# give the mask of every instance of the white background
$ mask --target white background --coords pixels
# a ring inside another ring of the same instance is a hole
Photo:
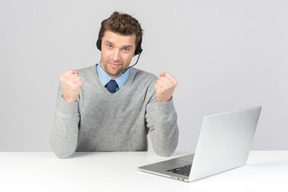
[[[288,77],[287,72],[288,54],[288,1],[280,0],[243,0],[239,1],[221,0],[194,1],[190,0],[166,1],[107,0],[103,1],[87,0],[78,1],[74,0],[45,0],[0,0],[0,85],[1,89],[0,100],[1,121],[0,132],[0,151],[51,151],[49,140],[54,118],[56,95],[60,75],[67,70],[83,68],[98,63],[100,59],[100,53],[95,46],[101,21],[111,15],[114,10],[131,14],[138,19],[144,29],[143,46],[144,51],[136,67],[157,74],[166,71],[171,73],[179,82],[174,95],[174,102],[178,115],[178,121],[180,132],[180,140],[177,150],[188,151],[195,149],[201,125],[203,115],[259,105],[263,107],[253,144],[252,149],[288,149]]]

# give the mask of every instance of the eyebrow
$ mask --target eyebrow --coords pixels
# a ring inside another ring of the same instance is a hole
[[[121,48],[132,48],[134,46],[130,45],[125,45]],[[110,44],[112,44],[113,46],[114,43],[107,40],[103,43]]]

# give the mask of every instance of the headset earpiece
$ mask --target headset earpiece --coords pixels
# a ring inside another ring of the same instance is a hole
[[[96,42],[96,46],[101,52],[101,43],[102,45],[101,36],[101,31],[102,27],[101,27],[98,34],[98,38]]]
[[[98,39],[96,43],[96,47],[101,51],[101,44],[102,44],[101,40]]]
[[[136,47],[135,52],[134,54],[137,55],[137,54],[141,54],[143,50],[141,46],[142,42],[142,38],[141,38],[138,46]]]

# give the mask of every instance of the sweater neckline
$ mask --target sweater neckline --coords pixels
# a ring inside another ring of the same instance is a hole
[[[92,69],[93,74],[92,74],[96,83],[100,88],[100,89],[103,93],[104,94],[111,96],[116,96],[122,94],[123,90],[125,93],[125,88],[126,90],[128,86],[129,87],[132,81],[132,76],[134,76],[134,70],[131,70],[130,68],[130,73],[128,78],[126,82],[123,87],[113,94],[110,93],[101,83],[96,70],[96,65],[98,64],[91,66],[93,67],[93,71]]]

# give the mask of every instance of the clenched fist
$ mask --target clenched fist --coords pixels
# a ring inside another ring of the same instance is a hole
[[[156,82],[154,86],[156,93],[156,98],[158,102],[167,102],[171,100],[173,93],[176,87],[178,82],[177,81],[171,74],[165,72],[160,74],[160,77]]]
[[[81,77],[79,76],[77,71],[69,70],[60,76],[60,80],[63,91],[63,99],[69,102],[76,102],[78,99],[80,91],[80,89],[82,86],[83,85]]]

